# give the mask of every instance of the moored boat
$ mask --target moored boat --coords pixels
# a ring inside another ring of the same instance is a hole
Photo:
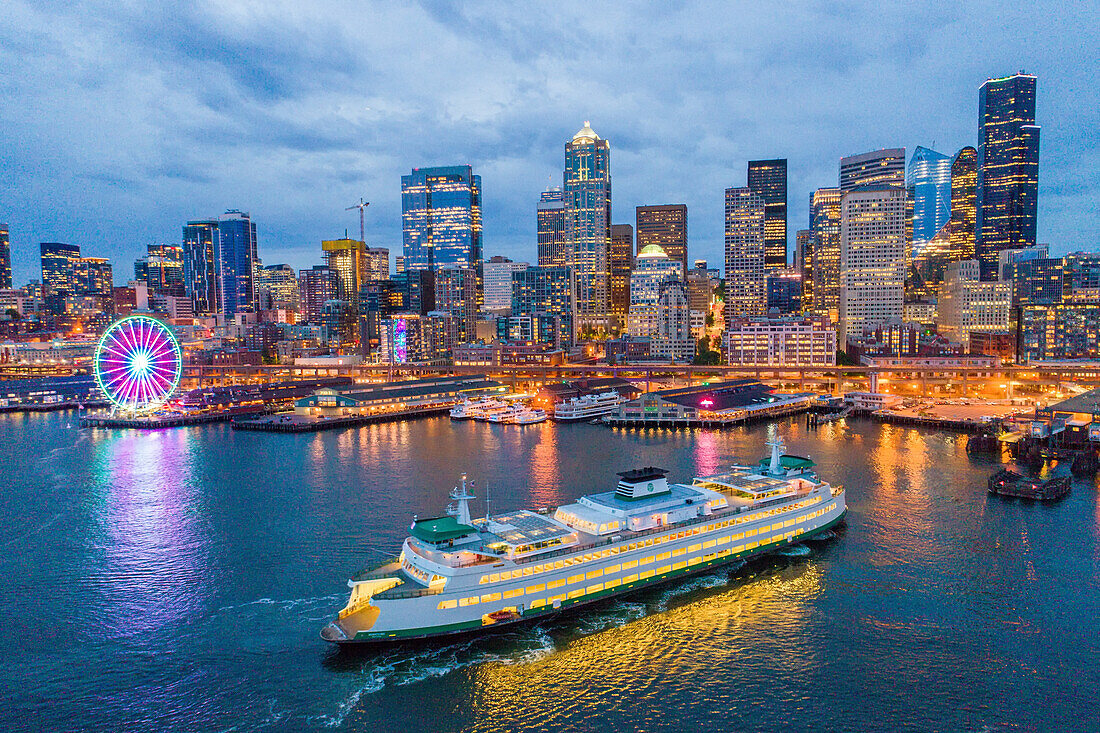
[[[599,394],[592,394],[571,398],[555,405],[553,418],[557,421],[575,421],[590,420],[610,414],[625,400],[617,391],[610,390]]]
[[[846,510],[844,489],[819,480],[810,459],[782,454],[782,441],[771,442],[771,456],[754,465],[735,465],[715,475],[695,478],[691,483],[669,483],[664,470],[652,466],[623,472],[615,488],[551,510],[522,510],[479,519],[470,518],[470,492],[465,476],[450,496],[455,500],[445,516],[414,520],[398,558],[351,578],[349,602],[321,633],[323,639],[339,644],[372,643],[468,633],[536,618],[784,547],[824,532],[842,520]]]

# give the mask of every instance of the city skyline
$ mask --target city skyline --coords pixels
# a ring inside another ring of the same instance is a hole
[[[722,190],[740,184],[746,161],[780,156],[789,159],[788,249],[806,219],[806,194],[833,182],[839,157],[879,148],[923,145],[947,152],[977,143],[978,88],[986,79],[1025,70],[1041,78],[1037,115],[1044,127],[1038,239],[1060,253],[1088,247],[1098,234],[1087,204],[1100,184],[1094,160],[1096,94],[1067,54],[1045,50],[1061,43],[999,44],[1004,27],[1019,27],[1021,40],[1060,39],[1059,28],[1087,26],[1070,16],[999,11],[1005,24],[962,36],[963,10],[897,11],[865,39],[855,18],[832,18],[827,11],[799,10],[780,28],[748,13],[735,37],[745,43],[736,62],[761,78],[736,91],[721,89],[715,74],[729,58],[681,57],[655,31],[637,30],[628,43],[652,48],[651,60],[627,66],[614,57],[625,47],[604,42],[626,11],[610,11],[542,67],[520,51],[537,34],[562,34],[575,14],[566,8],[559,18],[511,19],[509,9],[382,13],[390,37],[406,32],[444,45],[459,58],[472,57],[482,34],[507,24],[514,36],[490,54],[503,68],[489,81],[480,62],[439,73],[440,81],[408,76],[382,57],[387,48],[369,38],[360,51],[352,19],[310,10],[296,23],[334,32],[331,52],[286,51],[290,23],[272,16],[201,14],[198,10],[173,20],[113,13],[111,22],[83,30],[92,46],[112,49],[93,65],[67,37],[76,30],[67,16],[51,18],[18,4],[12,17],[24,31],[39,29],[55,40],[18,59],[25,72],[6,109],[5,142],[12,168],[0,216],[10,224],[16,285],[34,276],[37,243],[68,240],[125,263],[151,243],[175,242],[181,222],[233,207],[249,211],[257,222],[261,258],[302,268],[316,264],[316,243],[354,229],[354,213],[343,210],[361,196],[369,200],[367,243],[400,250],[400,174],[419,166],[469,164],[485,179],[485,254],[534,260],[534,207],[547,181],[560,175],[560,145],[586,118],[612,143],[617,163],[613,223],[624,223],[635,206],[673,201],[687,203],[691,220],[690,258],[721,259]],[[148,40],[134,40],[139,28],[165,48],[150,64],[196,77],[164,91],[123,64],[154,54]],[[708,45],[721,29],[721,20],[708,32],[690,10],[662,12],[661,23]],[[197,54],[184,48],[197,29],[214,27],[236,54]],[[576,76],[576,47],[591,48],[604,80],[561,86]],[[64,58],[86,71],[72,87],[54,84],[43,76]],[[91,130],[75,134],[66,112],[70,104],[113,110],[103,120],[71,115]],[[778,52],[800,37],[819,49],[825,42],[823,24],[835,35],[821,54]],[[425,107],[444,77],[453,89],[442,109]],[[675,90],[646,71],[662,59],[673,66],[659,77],[680,80]],[[349,82],[361,69],[378,64],[380,83]],[[918,66],[938,84],[913,86],[905,71]],[[121,102],[163,92],[163,101],[150,107]],[[222,90],[237,104],[216,109],[210,91]],[[166,114],[186,104],[198,104],[196,115]],[[309,112],[295,120],[290,111],[305,103]],[[828,115],[807,114],[829,100]],[[679,131],[685,114],[691,119],[689,135]]]

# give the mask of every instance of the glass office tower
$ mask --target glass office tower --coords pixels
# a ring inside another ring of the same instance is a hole
[[[787,267],[787,159],[782,159],[748,161],[747,187],[760,195],[765,201],[765,266],[768,271]]]
[[[218,220],[195,220],[186,222],[183,228],[183,270],[185,292],[191,300],[193,313],[197,316],[205,316],[220,313],[220,304],[217,275]]]
[[[565,206],[561,187],[553,186],[541,194],[537,207],[537,230],[538,264],[542,266],[567,266],[569,262],[567,235],[565,224]]]
[[[218,251],[216,259],[218,290],[222,314],[231,318],[240,312],[255,311],[256,296],[254,275],[258,260],[255,223],[251,221],[249,213],[238,210],[229,210],[218,219]]]
[[[959,150],[951,163],[951,212],[950,249],[951,259],[956,261],[973,259],[975,254],[977,164],[977,152],[975,148],[967,146]]]
[[[979,115],[976,205],[976,253],[982,280],[995,279],[998,253],[1002,250],[1028,247],[1036,244],[1036,230],[1040,129],[1035,123],[1036,77],[1021,73],[1012,76],[987,80],[979,90]]]
[[[643,249],[650,245],[658,245],[670,258],[681,262],[681,272],[686,274],[688,267],[687,242],[687,206],[683,204],[640,206],[636,207],[636,251],[640,254]]]
[[[566,227],[571,266],[575,277],[576,311],[581,322],[596,326],[607,324],[610,308],[610,282],[611,196],[610,154],[609,142],[598,137],[586,120],[583,128],[565,146],[565,162],[563,176]]]
[[[12,283],[11,260],[10,254],[9,228],[6,223],[0,223],[0,289],[12,289]]]
[[[413,169],[409,175],[402,176],[403,265],[406,270],[475,269],[481,279],[482,241],[481,177],[473,174],[470,165]]]
[[[920,259],[929,243],[950,219],[951,205],[951,157],[928,148],[917,146],[909,163],[906,186],[912,191],[913,205],[912,232],[912,256]]]

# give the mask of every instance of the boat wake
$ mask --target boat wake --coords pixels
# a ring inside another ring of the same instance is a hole
[[[803,545],[795,545],[778,550],[778,554],[789,557],[802,557],[810,554],[810,549]]]
[[[698,576],[677,585],[670,587],[663,591],[656,604],[658,609],[663,611],[669,609],[671,603],[678,597],[688,595],[697,591],[725,586],[729,583],[731,573],[744,566],[744,561],[739,561],[723,566],[714,572]]]
[[[806,539],[813,541],[824,541],[833,539],[837,537],[836,533],[831,530],[826,530],[825,532],[817,534]]]
[[[310,719],[310,723],[326,727],[340,727],[364,697],[380,692],[389,687],[398,687],[444,676],[471,666],[489,663],[508,665],[534,664],[551,655],[555,649],[554,641],[547,630],[540,626],[535,626],[506,638],[508,648],[501,651],[499,641],[494,645],[491,640],[478,639],[410,652],[398,649],[365,662],[357,677],[355,687],[332,715],[323,715]]]

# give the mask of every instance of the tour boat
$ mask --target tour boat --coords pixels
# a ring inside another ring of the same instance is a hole
[[[450,417],[455,420],[470,419],[485,419],[486,414],[490,411],[507,408],[508,404],[500,400],[489,398],[474,400],[467,399],[450,410]]]
[[[550,616],[564,609],[605,599],[780,548],[824,532],[842,520],[846,511],[845,490],[818,479],[811,459],[783,454],[782,440],[770,441],[771,456],[754,465],[734,465],[715,475],[696,478],[690,483],[668,483],[664,469],[647,467],[619,473],[620,481],[612,491],[585,496],[572,504],[536,511],[522,510],[476,519],[470,517],[472,495],[464,475],[445,516],[413,520],[399,556],[349,579],[350,598],[335,620],[321,630],[322,639],[339,644],[377,643],[467,633]]]
[[[603,393],[571,398],[555,405],[553,418],[557,421],[575,421],[588,420],[610,414],[625,400],[617,391],[612,390]]]
[[[512,421],[514,424],[523,425],[534,424],[543,422],[547,420],[548,416],[544,410],[537,408],[528,408],[523,409],[516,414]]]

